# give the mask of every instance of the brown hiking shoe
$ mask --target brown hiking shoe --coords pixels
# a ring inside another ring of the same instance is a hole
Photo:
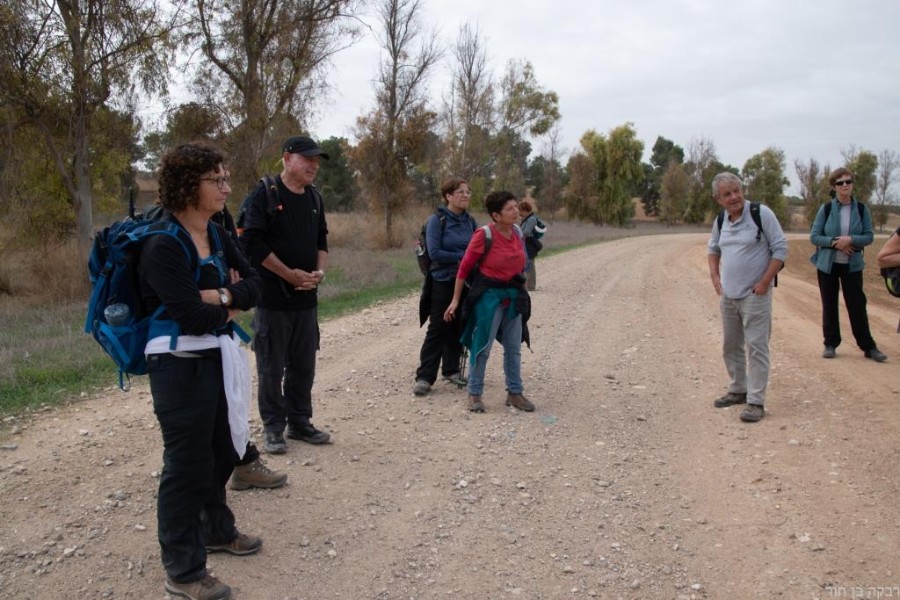
[[[523,411],[531,412],[535,410],[535,405],[526,398],[520,393],[516,394],[508,393],[506,401],[506,405],[511,406]]]
[[[270,489],[280,487],[286,483],[287,478],[287,474],[269,469],[261,458],[259,458],[246,465],[236,466],[231,477],[230,487],[234,490],[245,490],[251,487]]]
[[[472,412],[485,413],[485,408],[481,400],[481,395],[473,395],[469,394],[467,401],[468,410]]]
[[[747,401],[747,393],[738,393],[728,392],[723,396],[714,400],[714,407],[718,408],[722,408],[738,404],[745,404]]]
[[[231,588],[210,575],[206,575],[202,579],[185,583],[177,583],[167,578],[165,585],[166,592],[171,595],[192,600],[223,600],[231,598]]]
[[[242,556],[254,554],[260,550],[262,546],[262,539],[256,536],[238,533],[237,537],[229,542],[221,544],[207,544],[206,549],[207,553],[224,552],[238,556]]]

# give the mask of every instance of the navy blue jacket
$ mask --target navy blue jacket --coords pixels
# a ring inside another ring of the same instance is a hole
[[[448,281],[455,280],[459,264],[463,257],[474,232],[477,228],[477,224],[472,216],[467,212],[457,215],[444,206],[440,206],[429,218],[426,223],[426,244],[429,256],[432,262],[431,276],[437,281]],[[442,227],[440,220],[443,216],[444,222]]]

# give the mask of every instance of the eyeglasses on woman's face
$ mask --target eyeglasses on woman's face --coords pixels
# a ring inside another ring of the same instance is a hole
[[[225,191],[227,187],[230,189],[230,176],[220,176],[218,177],[207,177],[201,178],[201,181],[205,181],[214,182],[219,190],[220,191]]]
[[[834,186],[837,187],[841,187],[850,185],[854,184],[852,179],[845,179],[847,180],[843,180],[835,181]]]
[[[471,191],[467,189],[459,189],[455,191],[454,190],[453,195],[464,196],[471,196]]]

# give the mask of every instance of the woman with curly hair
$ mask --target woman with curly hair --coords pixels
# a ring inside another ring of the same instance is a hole
[[[159,316],[154,319],[145,351],[155,414],[159,422],[164,449],[158,496],[158,536],[167,577],[164,589],[172,595],[193,599],[231,598],[231,588],[207,573],[206,560],[207,552],[226,552],[236,555],[254,554],[262,547],[261,538],[239,533],[225,497],[225,485],[239,457],[247,449],[250,376],[246,357],[233,338],[232,321],[239,312],[252,308],[260,299],[260,279],[224,229],[210,219],[223,210],[230,188],[224,155],[207,143],[197,142],[177,146],[163,155],[159,171],[160,203],[168,214],[165,221],[176,226],[177,235],[153,235],[143,245],[139,267],[141,293],[146,309]]]

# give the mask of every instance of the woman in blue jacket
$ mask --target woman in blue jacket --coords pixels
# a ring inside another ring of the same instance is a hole
[[[460,358],[462,347],[459,341],[460,333],[455,322],[445,322],[443,316],[452,299],[458,266],[477,226],[475,220],[467,211],[471,195],[468,184],[465,180],[454,178],[442,182],[441,191],[444,204],[426,221],[426,244],[431,263],[431,270],[426,276],[420,308],[420,319],[423,324],[426,317],[430,321],[420,352],[420,364],[416,372],[413,393],[418,396],[425,396],[436,381],[439,365],[444,380],[461,386],[464,382],[460,378]]]
[[[817,248],[810,261],[816,266],[823,311],[822,316],[824,344],[823,358],[834,358],[841,341],[838,306],[838,292],[842,289],[854,337],[858,346],[868,358],[883,363],[888,357],[879,350],[870,332],[866,307],[866,298],[863,288],[863,271],[864,267],[863,248],[873,243],[873,231],[870,210],[853,196],[853,173],[844,167],[834,170],[829,179],[832,199],[820,206],[811,230],[810,240]]]

